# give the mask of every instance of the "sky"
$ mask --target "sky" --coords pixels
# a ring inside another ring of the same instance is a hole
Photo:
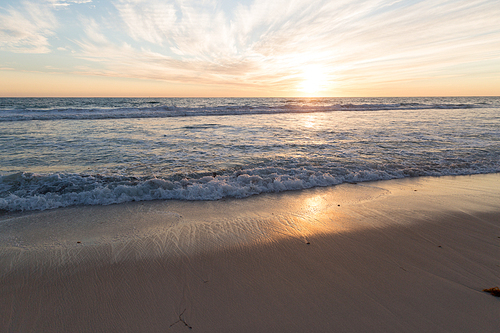
[[[269,97],[317,96],[332,97],[371,96],[500,96],[500,5],[498,0],[285,0],[41,0],[35,1],[1,0],[0,5],[0,97],[50,96],[59,97]]]

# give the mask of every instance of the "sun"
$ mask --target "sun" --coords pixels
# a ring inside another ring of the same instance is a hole
[[[303,71],[302,77],[303,79],[299,86],[299,90],[310,95],[314,95],[317,94],[325,89],[328,82],[328,79],[326,74],[322,67],[315,65],[308,65]]]

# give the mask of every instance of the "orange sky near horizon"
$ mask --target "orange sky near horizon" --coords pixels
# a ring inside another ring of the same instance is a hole
[[[69,74],[54,74],[7,71],[3,71],[0,85],[1,97],[394,97],[443,96],[500,96],[500,77],[491,78],[490,82],[484,82],[484,78],[471,78],[467,80],[453,82],[454,79],[413,82],[402,86],[396,83],[382,84],[376,88],[370,86],[348,89],[339,87],[335,90],[312,93],[298,90],[286,91],[258,89],[247,90],[236,87],[231,87],[214,85],[208,86],[189,84],[178,84],[157,80],[148,80],[75,75]]]

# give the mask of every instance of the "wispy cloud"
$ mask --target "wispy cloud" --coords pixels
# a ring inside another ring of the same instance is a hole
[[[300,81],[303,68],[311,64],[321,67],[329,79],[354,84],[359,79],[381,82],[392,80],[420,79],[445,72],[446,67],[500,57],[498,20],[500,8],[494,1],[467,0],[447,1],[419,1],[349,0],[329,1],[281,0],[271,1],[257,0],[248,5],[240,4],[229,10],[215,1],[180,0],[164,1],[120,0],[115,5],[127,33],[140,47],[108,40],[104,36],[104,31],[95,20],[87,31],[87,38],[79,42],[82,58],[107,64],[105,70],[96,71],[102,75],[136,77],[198,83],[267,86],[285,90],[297,87]]]
[[[56,8],[65,7],[69,6],[73,4],[81,4],[92,3],[93,0],[45,0],[49,3]]]
[[[92,3],[103,10],[93,12],[83,11],[78,13],[80,25],[70,27],[76,31],[70,38],[76,45],[73,53],[65,53],[87,61],[77,71],[82,74],[149,79],[185,83],[230,85],[236,87],[280,91],[298,90],[309,67],[320,71],[326,83],[321,85],[327,90],[334,83],[347,87],[356,87],[362,83],[372,85],[466,75],[478,71],[483,71],[494,62],[496,66],[487,68],[500,74],[500,29],[497,24],[500,11],[497,0],[274,0],[233,1],[202,0],[112,0]],[[48,38],[56,33],[55,13],[71,12],[55,8],[76,8],[84,6],[67,6],[92,2],[89,0],[46,0],[45,6],[26,2],[21,9],[8,8],[0,13],[0,48],[17,52],[49,52]]]
[[[3,14],[0,11],[0,49],[21,53],[46,53],[50,52],[48,37],[53,36],[57,27],[57,22],[49,7],[45,3],[23,2],[21,9],[16,9],[12,7],[8,7]]]

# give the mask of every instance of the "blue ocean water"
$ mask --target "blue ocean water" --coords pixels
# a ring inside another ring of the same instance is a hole
[[[227,197],[241,198],[263,193],[303,189],[318,186],[330,186],[346,182],[358,182],[407,177],[475,174],[500,172],[500,97],[434,97],[430,98],[0,98],[0,209],[9,211],[40,210],[76,205],[103,205],[122,202],[160,199],[215,200]]]

